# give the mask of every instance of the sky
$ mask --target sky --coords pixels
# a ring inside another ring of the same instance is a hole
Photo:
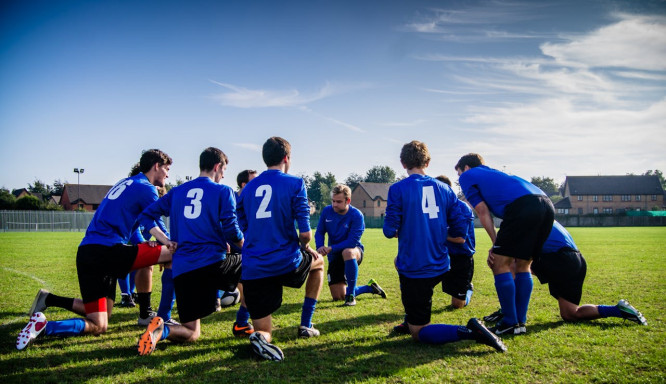
[[[540,175],[562,182],[567,175],[622,175],[666,168],[666,1],[526,1],[514,0],[462,1],[317,0],[299,1],[68,1],[4,0],[0,3],[0,188],[24,188],[38,179],[50,185],[56,180],[85,184],[112,184],[126,176],[144,149],[160,148],[173,158],[169,182],[198,175],[198,156],[206,146],[220,147],[231,159],[223,183],[235,187],[236,174],[245,169],[264,170],[260,146],[271,136],[280,136],[292,143],[292,175],[332,172],[341,183],[352,173],[363,175],[374,166],[390,166],[399,175],[407,174],[398,160],[402,145],[415,139],[427,143],[432,156],[428,174],[455,176],[454,163],[467,152],[481,153],[489,166],[529,179]],[[73,173],[74,168],[85,168],[84,174]]]

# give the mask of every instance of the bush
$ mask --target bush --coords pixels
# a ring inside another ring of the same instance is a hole
[[[43,207],[43,202],[35,196],[24,196],[16,201],[15,206],[15,210],[41,210]]]

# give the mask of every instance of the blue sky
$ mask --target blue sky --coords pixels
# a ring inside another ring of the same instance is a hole
[[[236,174],[245,168],[264,169],[259,148],[270,135],[282,136],[292,143],[292,174],[333,173],[340,182],[352,173],[363,174],[374,165],[387,165],[404,175],[398,156],[401,146],[412,139],[427,142],[433,157],[428,173],[454,175],[453,166],[463,153],[480,152],[491,166],[523,177],[548,176],[562,182],[566,175],[626,174],[666,168],[666,1],[660,1],[241,1],[11,1],[0,4],[0,187],[21,188],[38,179],[50,184],[56,179],[77,183],[73,168],[85,168],[81,184],[112,184],[125,176],[144,148],[161,148],[174,158],[170,181],[198,174],[198,155],[205,146],[218,146],[231,158],[224,183],[234,186]]]

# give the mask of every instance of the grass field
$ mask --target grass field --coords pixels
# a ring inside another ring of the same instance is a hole
[[[137,357],[135,344],[143,328],[135,326],[138,309],[115,308],[108,333],[99,337],[88,336],[63,339],[42,337],[25,351],[17,351],[14,345],[17,334],[29,319],[25,313],[38,289],[45,288],[61,295],[79,296],[74,254],[83,233],[0,233],[0,382],[217,382],[240,383],[271,382],[362,382],[366,383],[447,382],[512,383],[666,382],[666,334],[664,330],[666,306],[666,228],[573,228],[569,230],[589,263],[582,303],[613,304],[625,297],[644,314],[650,324],[645,327],[615,318],[573,324],[561,322],[556,302],[536,279],[528,319],[528,334],[504,338],[509,352],[500,354],[486,346],[467,341],[438,346],[417,344],[406,336],[389,335],[392,327],[403,319],[397,275],[392,266],[397,247],[397,241],[384,239],[379,229],[367,229],[363,239],[366,249],[366,257],[358,272],[360,284],[374,277],[390,295],[387,300],[367,295],[359,296],[357,307],[342,307],[332,301],[325,285],[313,320],[322,333],[320,338],[301,340],[296,337],[303,291],[286,288],[283,306],[275,315],[274,341],[285,352],[285,361],[279,364],[253,359],[247,339],[236,339],[231,334],[235,307],[212,315],[202,320],[202,337],[194,344],[184,345],[162,342],[151,356]],[[484,232],[477,229],[477,250],[474,284],[476,289],[471,305],[461,310],[452,310],[448,305],[450,298],[437,291],[433,299],[433,323],[465,324],[470,317],[483,317],[498,308],[492,276],[485,264],[485,254],[490,244]],[[48,320],[66,319],[76,316],[61,309],[47,309]],[[158,271],[154,276],[153,306],[158,305],[161,275]]]

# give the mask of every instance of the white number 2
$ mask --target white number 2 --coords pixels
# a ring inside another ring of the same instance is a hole
[[[433,186],[423,186],[422,205],[422,209],[424,214],[428,214],[430,219],[434,219],[438,218],[439,207],[437,205]]]
[[[256,213],[256,219],[269,218],[273,215],[271,212],[267,210],[272,194],[272,187],[269,185],[262,185],[256,189],[255,196],[259,197],[263,196],[259,207]]]
[[[185,218],[191,219],[195,219],[200,216],[202,208],[201,200],[203,196],[204,192],[202,188],[194,188],[189,190],[187,194],[187,198],[191,198],[192,199],[190,203],[192,205],[186,205],[184,208],[184,214]]]

